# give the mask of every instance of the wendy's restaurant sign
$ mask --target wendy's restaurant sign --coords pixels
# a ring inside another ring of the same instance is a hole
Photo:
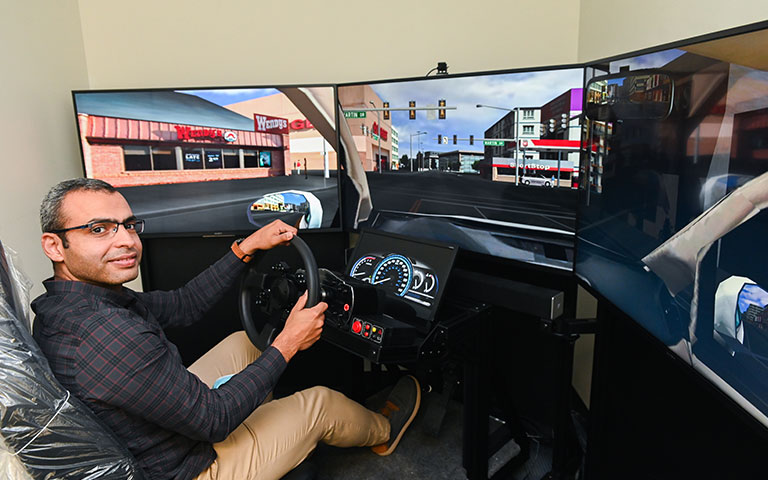
[[[287,134],[291,131],[309,130],[315,128],[313,124],[307,119],[295,119],[289,122],[287,119],[260,114],[254,114],[254,123],[256,132],[279,134]]]
[[[289,123],[287,119],[259,114],[254,114],[254,125],[256,133],[257,132],[279,134],[285,134],[289,133]]]
[[[177,133],[177,139],[181,141],[202,140],[217,140],[222,139],[228,142],[233,142],[237,140],[237,133],[233,131],[214,128],[193,128],[189,126],[175,125],[174,127]]]

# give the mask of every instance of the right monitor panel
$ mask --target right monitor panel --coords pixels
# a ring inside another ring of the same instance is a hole
[[[768,253],[764,240],[768,234],[768,145],[768,30],[759,30],[614,61],[588,70],[582,131],[579,214],[575,273],[598,293],[634,319],[682,359],[764,425],[768,425]]]

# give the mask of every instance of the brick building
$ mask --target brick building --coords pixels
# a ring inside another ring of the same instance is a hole
[[[86,176],[104,180],[117,187],[171,183],[180,183],[286,175],[290,175],[293,167],[290,156],[287,123],[284,119],[272,117],[271,129],[255,132],[254,119],[243,116],[196,96],[170,91],[124,91],[120,92],[75,92],[75,101]]]

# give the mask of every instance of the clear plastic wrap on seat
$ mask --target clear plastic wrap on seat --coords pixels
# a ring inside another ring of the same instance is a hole
[[[18,288],[24,288],[24,283],[17,278],[18,272],[10,267],[6,253],[0,243],[0,477],[13,480],[40,479],[124,479],[141,480],[145,478],[133,457],[115,435],[81,402],[60,385],[51,371],[48,362],[32,337],[20,301],[29,292],[18,292]]]

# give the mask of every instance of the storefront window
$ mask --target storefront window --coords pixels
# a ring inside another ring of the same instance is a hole
[[[258,152],[253,150],[243,150],[244,156],[244,168],[259,168],[258,157]]]
[[[272,161],[271,152],[269,151],[260,151],[259,154],[259,167],[263,167],[270,168],[272,165]]]
[[[205,169],[222,169],[222,154],[221,150],[211,150],[205,149]]]
[[[177,169],[175,153],[173,148],[167,147],[152,147],[152,158],[154,170],[175,170]]]
[[[148,147],[144,146],[123,146],[125,171],[132,171],[151,170],[152,168],[150,153]]]
[[[184,149],[183,154],[183,164],[185,170],[198,169],[203,169],[202,158],[202,149]]]
[[[240,164],[238,152],[237,150],[229,149],[223,149],[223,168],[239,168]]]

